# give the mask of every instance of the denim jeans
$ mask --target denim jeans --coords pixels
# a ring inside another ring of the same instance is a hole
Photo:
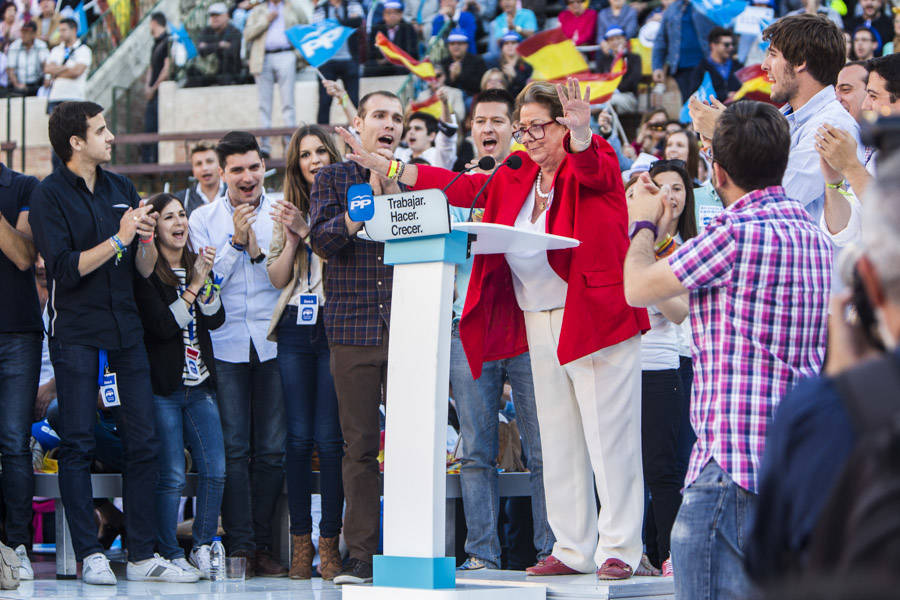
[[[59,448],[59,485],[77,561],[103,550],[97,539],[90,475],[90,466],[95,454],[95,430],[98,396],[98,348],[66,343],[51,338],[49,348],[57,385],[61,442]],[[158,472],[158,445],[155,428],[154,407],[147,355],[142,339],[132,347],[108,351],[109,369],[116,374],[121,406],[112,410],[123,446],[125,459],[124,484],[125,520],[129,561],[139,561],[153,556],[156,539],[156,528],[154,516],[155,488]]]
[[[0,421],[0,450],[2,465],[2,493],[5,503],[6,542],[12,549],[23,543],[30,550],[31,540],[29,529],[32,514],[33,476],[32,459],[29,445],[34,403],[37,393],[41,363],[42,334],[38,332],[28,333],[0,333],[0,398],[3,408],[3,417]]]
[[[758,502],[757,496],[734,483],[731,478],[714,460],[710,460],[693,483],[685,490],[683,500],[671,534],[671,547],[675,580],[675,599],[694,600],[742,600],[751,596],[753,589],[744,569],[744,549],[749,533],[749,526]]]
[[[272,518],[282,489],[286,430],[285,423],[285,412],[277,359],[261,362],[251,341],[250,360],[245,363],[232,363],[216,360],[217,386],[217,399],[222,427],[226,464],[226,478],[222,506],[222,520],[226,535],[224,540],[229,554],[238,551],[253,552],[257,549],[269,551],[272,547]]]
[[[330,367],[330,353],[321,317],[314,326],[296,324],[297,308],[291,306],[286,309],[277,329],[278,349],[278,361],[284,393],[287,428],[287,442],[285,468],[287,482],[291,533],[295,535],[304,535],[312,532],[311,505],[311,457],[314,443],[318,450],[322,507],[322,516],[319,528],[321,537],[335,537],[341,532],[343,505],[342,467],[343,445],[336,394]]]
[[[194,547],[211,543],[216,533],[225,480],[225,462],[222,429],[213,391],[208,381],[196,386],[181,386],[169,396],[155,396],[156,423],[160,444],[158,481],[156,487],[156,514],[158,551],[163,557],[171,559],[184,557],[175,535],[179,503],[186,482],[184,448],[188,447],[199,476],[196,498],[197,508],[192,531]]]
[[[498,403],[506,375],[512,385],[517,424],[522,438],[523,455],[529,469],[532,494],[532,515],[534,523],[534,543],[539,560],[550,556],[555,540],[547,521],[543,481],[542,455],[535,403],[530,358],[527,352],[513,358],[483,363],[481,378],[473,380],[457,329],[454,324],[451,340],[450,378],[459,419],[463,453],[461,472],[461,488],[468,532],[465,549],[467,554],[483,560],[492,568],[500,568],[501,551],[497,528],[499,516],[499,493],[496,460],[498,452]]]

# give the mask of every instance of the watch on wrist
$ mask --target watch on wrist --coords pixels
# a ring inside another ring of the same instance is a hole
[[[262,262],[266,259],[266,255],[261,249],[259,253],[255,258],[251,258],[250,260],[252,264],[258,264]]]
[[[630,240],[633,240],[637,233],[643,229],[647,229],[651,231],[654,239],[657,237],[658,233],[657,225],[650,221],[643,220],[634,222],[629,226],[628,236]]]

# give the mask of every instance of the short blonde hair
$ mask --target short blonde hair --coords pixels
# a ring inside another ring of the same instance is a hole
[[[557,118],[564,115],[563,108],[559,98],[555,84],[545,81],[532,81],[520,92],[516,99],[516,104],[513,116],[513,122],[519,122],[521,108],[526,104],[538,104],[547,108],[550,113],[551,119],[555,122]]]

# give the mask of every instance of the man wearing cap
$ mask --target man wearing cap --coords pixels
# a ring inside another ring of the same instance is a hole
[[[222,2],[215,2],[208,9],[209,25],[202,30],[197,45],[198,54],[209,62],[208,69],[201,77],[204,81],[198,85],[209,85],[214,84],[225,85],[237,83],[240,76],[241,68],[240,52],[241,48],[241,32],[230,21],[227,6]]]
[[[282,110],[282,119],[285,126],[295,126],[294,93],[297,65],[297,56],[285,33],[289,29],[295,25],[308,23],[307,16],[300,7],[284,0],[269,0],[258,4],[250,11],[243,32],[244,38],[249,48],[249,56],[248,63],[250,72],[255,78],[257,86],[261,127],[269,129],[272,125],[272,110],[274,86],[278,84]],[[271,142],[267,136],[260,139],[261,157],[268,158],[271,152]]]
[[[598,72],[610,73],[614,66],[617,56],[622,53],[626,66],[626,72],[609,102],[610,106],[618,113],[631,113],[637,111],[637,87],[642,77],[642,60],[639,54],[629,52],[625,31],[616,25],[606,30],[603,39],[596,63]]]
[[[468,53],[468,38],[462,29],[458,28],[452,30],[447,39],[447,48],[450,55],[442,61],[446,77],[446,85],[460,89],[464,94],[470,98],[477,94],[480,90],[480,84],[482,76],[487,69],[484,61],[479,55]]]
[[[389,0],[383,4],[383,22],[373,26],[369,38],[368,60],[364,68],[364,76],[407,75],[408,71],[403,67],[389,63],[375,46],[376,34],[381,33],[391,42],[414,58],[418,58],[418,36],[413,26],[403,19],[403,4],[398,0]]]

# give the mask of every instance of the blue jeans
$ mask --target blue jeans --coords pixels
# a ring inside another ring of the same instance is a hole
[[[481,378],[474,380],[463,350],[456,325],[453,326],[451,341],[450,378],[459,419],[463,453],[461,472],[461,488],[468,532],[465,547],[466,553],[484,561],[492,568],[499,568],[501,556],[500,542],[498,537],[499,493],[496,459],[498,452],[498,422],[499,402],[505,377],[509,378],[513,391],[513,397],[525,460],[529,469],[532,494],[532,513],[534,524],[534,543],[539,561],[550,555],[555,539],[547,522],[543,480],[542,456],[536,411],[530,359],[528,352],[512,358],[483,363]]]
[[[186,482],[184,448],[188,447],[199,476],[196,498],[197,508],[192,531],[194,547],[211,543],[216,533],[225,480],[225,462],[222,430],[213,390],[207,381],[198,386],[189,387],[182,385],[169,396],[155,396],[156,425],[160,442],[159,465],[159,476],[156,488],[156,514],[158,551],[165,559],[184,558],[175,536],[179,503]]]
[[[288,306],[277,328],[278,350],[278,361],[284,393],[287,428],[287,443],[285,469],[287,482],[291,533],[295,535],[309,534],[312,530],[311,509],[311,457],[314,443],[318,450],[322,507],[322,516],[319,528],[321,537],[335,537],[341,532],[343,505],[342,464],[343,444],[336,393],[330,367],[330,353],[321,317],[314,326],[296,324],[297,312],[296,307]]]
[[[61,443],[59,447],[59,485],[77,561],[103,549],[97,539],[90,471],[90,466],[95,454],[95,428],[98,397],[98,348],[62,342],[54,338],[49,345],[57,386]],[[123,446],[125,461],[124,481],[125,523],[128,542],[128,559],[133,562],[153,557],[156,538],[156,526],[154,517],[155,489],[158,472],[158,445],[155,428],[154,406],[147,355],[142,339],[133,346],[109,351],[108,358],[111,371],[116,373],[121,406],[112,410]]]
[[[744,569],[744,549],[749,533],[748,528],[758,502],[758,496],[738,486],[714,460],[710,460],[693,483],[685,490],[681,506],[671,534],[671,549],[675,579],[675,599],[694,600],[742,600],[751,596],[753,589]]]
[[[34,403],[37,393],[41,363],[42,334],[38,332],[28,333],[0,333],[0,398],[3,408],[3,417],[0,421],[0,450],[2,465],[2,493],[6,506],[5,521],[7,543],[12,549],[23,543],[30,550],[31,540],[29,529],[32,514],[33,476],[32,459],[29,445]]]
[[[272,547],[272,519],[284,481],[285,423],[285,411],[277,359],[260,362],[256,351],[251,344],[249,363],[232,363],[216,360],[217,386],[217,398],[222,427],[226,464],[226,478],[222,506],[222,520],[226,535],[224,540],[229,554],[238,551],[253,553],[257,549],[269,551]]]

